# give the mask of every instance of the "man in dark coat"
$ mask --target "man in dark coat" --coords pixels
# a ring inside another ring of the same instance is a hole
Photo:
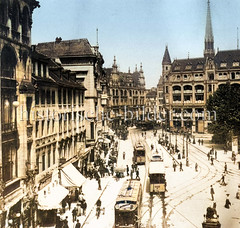
[[[78,219],[77,220],[77,224],[76,222],[75,228],[81,228],[81,225]]]
[[[224,207],[228,209],[230,208],[231,203],[228,197],[229,197],[229,194],[227,194],[227,198],[225,202],[225,206]]]

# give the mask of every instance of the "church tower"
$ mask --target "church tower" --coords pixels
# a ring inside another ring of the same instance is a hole
[[[145,79],[143,70],[142,66],[142,62],[140,65],[140,69],[139,74],[140,72],[139,80],[140,86],[144,88],[145,88]]]
[[[116,62],[116,56],[114,56],[114,62],[112,66],[112,73],[117,73],[118,69],[116,68],[118,68]]]
[[[208,0],[207,16],[206,20],[206,24],[205,39],[205,43],[204,56],[205,58],[210,57],[214,57],[215,53],[214,48],[214,40],[212,28],[211,14],[210,5],[210,0]]]
[[[162,75],[165,77],[169,72],[171,68],[171,60],[170,55],[168,50],[168,46],[167,45],[165,51],[164,56],[162,62]]]

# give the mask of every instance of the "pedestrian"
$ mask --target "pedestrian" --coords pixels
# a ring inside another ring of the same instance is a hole
[[[198,164],[196,162],[195,167],[195,171],[198,172]]]
[[[207,155],[208,159],[209,161],[210,159],[210,153],[209,151]]]
[[[174,159],[173,166],[174,172],[176,172],[176,169],[177,165]]]
[[[180,171],[183,171],[182,164],[182,162],[180,162]]]
[[[76,187],[75,192],[75,202],[79,201],[78,200],[79,195],[79,191]]]
[[[215,150],[215,160],[217,160],[217,150]]]
[[[77,224],[76,222],[75,228],[81,228],[81,225],[78,219],[77,220]]]
[[[69,228],[68,223],[68,216],[66,216],[64,221],[63,222],[63,228]]]
[[[125,160],[125,152],[123,152],[123,160]]]
[[[77,212],[77,208],[75,206],[74,209],[72,211],[73,223],[76,221]]]
[[[225,171],[223,172],[228,173],[227,169],[227,165],[225,161],[224,170]]]
[[[62,208],[64,214],[65,212],[66,202],[66,198],[62,200]]]
[[[210,192],[212,200],[213,202],[214,200],[214,195],[215,193],[213,188],[211,184]]]
[[[228,209],[230,208],[231,203],[228,197],[229,197],[229,194],[227,194],[227,198],[225,202],[225,206],[224,207]]]
[[[213,160],[214,162],[213,156],[211,156],[211,165],[214,165]]]
[[[202,138],[201,143],[203,146],[203,140]]]
[[[201,140],[199,138],[198,140],[198,144],[200,145],[201,144]]]
[[[131,169],[130,174],[131,179],[133,179],[133,169]]]
[[[136,172],[136,179],[140,179],[139,176],[139,169],[137,169]]]
[[[69,210],[71,210],[71,195],[68,195],[67,198],[67,203],[69,207]]]
[[[133,162],[131,166],[131,167],[134,173],[134,171],[135,166]]]
[[[83,211],[83,215],[85,216],[86,214],[87,204],[85,199],[84,199],[81,205],[81,207]]]
[[[110,168],[111,172],[112,177],[114,174],[114,168],[112,164]]]
[[[236,154],[233,158],[234,165],[236,162]]]
[[[98,181],[98,190],[102,190],[101,185],[101,180],[99,176]]]
[[[129,176],[129,167],[130,166],[126,165],[127,176]]]
[[[225,180],[225,175],[223,173],[222,176],[220,180],[220,184],[225,185],[226,185]]]

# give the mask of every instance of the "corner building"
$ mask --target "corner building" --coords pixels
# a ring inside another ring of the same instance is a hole
[[[176,129],[184,129],[185,131],[202,133],[207,132],[207,127],[210,122],[206,108],[205,108],[207,100],[211,94],[221,86],[228,82],[234,86],[239,86],[240,82],[240,50],[234,50],[218,51],[215,55],[214,44],[214,39],[212,27],[210,5],[210,1],[208,1],[205,37],[204,45],[205,45],[203,57],[198,58],[176,59],[172,63],[169,52],[168,47],[166,47],[162,63],[162,76],[158,88],[159,95],[161,94],[163,86],[163,107],[166,114],[168,127]]]

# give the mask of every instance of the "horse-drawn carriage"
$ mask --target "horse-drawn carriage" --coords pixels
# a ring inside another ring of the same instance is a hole
[[[220,228],[221,226],[221,225],[219,221],[219,216],[217,215],[216,206],[216,205],[212,207],[208,207],[207,209],[207,213],[205,216],[204,214],[205,220],[202,224],[202,228]]]

